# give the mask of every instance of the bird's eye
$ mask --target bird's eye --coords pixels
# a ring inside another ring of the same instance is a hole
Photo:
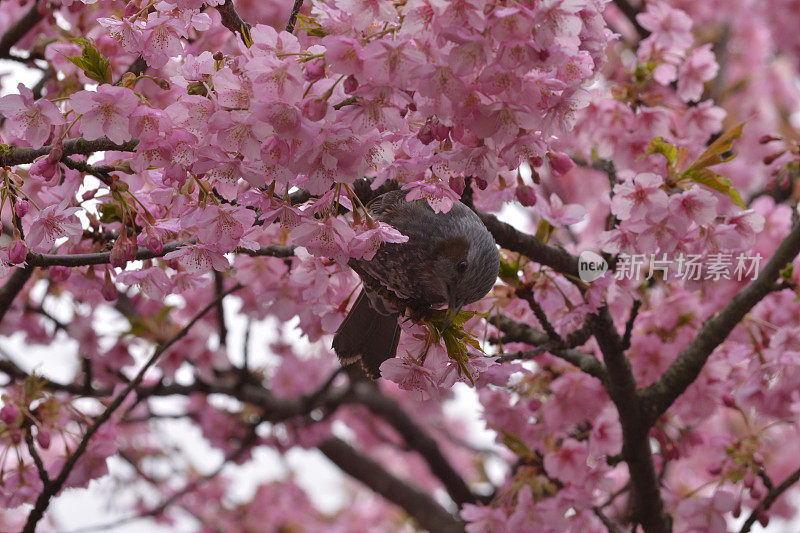
[[[461,260],[457,265],[457,270],[461,273],[462,273],[466,270],[467,266],[467,264],[466,260]]]

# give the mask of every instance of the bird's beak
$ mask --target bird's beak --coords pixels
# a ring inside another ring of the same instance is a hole
[[[462,305],[456,303],[454,299],[449,302],[449,306],[446,312],[443,324],[443,331],[450,327],[450,326],[459,314],[461,310]]]

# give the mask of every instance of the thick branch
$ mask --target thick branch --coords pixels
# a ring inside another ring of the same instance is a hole
[[[427,494],[418,488],[397,478],[386,470],[383,466],[362,454],[341,439],[331,438],[320,444],[319,449],[335,464],[345,472],[388,500],[400,506],[424,528],[432,532],[443,533],[464,532],[464,524],[438,504]]]
[[[29,252],[26,260],[28,265],[37,267],[60,266],[75,267],[110,263],[111,252],[102,252],[82,254],[66,254],[62,255],[48,254],[40,254]],[[269,245],[255,250],[237,248],[234,253],[256,256],[289,257],[293,255],[294,246]],[[139,248],[135,257],[136,260],[142,260],[158,258],[185,245],[191,245],[192,241],[178,241],[163,245],[163,251],[159,254],[155,254],[145,247]]]
[[[559,273],[578,278],[578,259],[564,249],[546,244],[533,236],[519,231],[512,226],[499,220],[493,215],[485,213],[473,208],[493,236],[496,242],[503,248],[520,253],[538,263],[549,267]]]
[[[233,33],[239,33],[241,38],[245,45],[249,45],[252,41],[250,34],[251,25],[243,20],[238,13],[235,8],[232,0],[226,0],[224,4],[216,7],[221,16],[222,25]]]
[[[364,404],[371,412],[387,421],[402,436],[408,446],[419,453],[426,462],[434,475],[442,482],[451,498],[460,507],[465,503],[475,503],[476,498],[460,475],[451,465],[440,449],[437,442],[420,427],[394,400],[383,394],[372,384],[364,382],[358,382],[354,384],[355,401]]]
[[[751,309],[773,290],[775,281],[778,277],[780,271],[800,253],[800,224],[796,223],[788,234],[780,244],[771,258],[760,273],[758,278],[753,280],[741,291],[715,316],[706,321],[700,329],[692,342],[669,367],[658,380],[642,391],[641,396],[646,414],[645,421],[649,427],[696,379],[713,350],[723,342],[730,333]]]
[[[0,321],[1,321],[15,299],[33,273],[33,268],[29,266],[25,268],[15,268],[4,285],[0,289]]]
[[[649,533],[668,533],[671,529],[669,517],[664,513],[658,478],[656,474],[649,442],[649,426],[644,422],[639,398],[636,394],[636,385],[630,363],[622,349],[622,341],[615,327],[608,309],[604,307],[596,318],[594,324],[594,335],[603,354],[608,376],[606,390],[617,408],[623,435],[622,455],[628,466],[632,489],[631,494],[633,500],[634,518]]]
[[[104,136],[98,139],[90,141],[80,138],[65,141],[62,146],[63,157],[75,154],[90,155],[96,152],[112,150],[118,151],[129,152],[133,151],[138,144],[138,140],[133,140],[120,144],[116,144]],[[48,145],[38,149],[13,147],[3,153],[0,154],[0,167],[5,166],[11,166],[31,163],[41,156],[49,154],[53,150],[53,145]]]
[[[43,15],[39,11],[39,0],[33,0],[30,9],[5,32],[0,40],[0,58],[8,58],[12,47],[20,40],[39,22],[43,19]]]
[[[627,0],[614,0],[615,4],[631,23],[641,38],[644,39],[650,35],[650,32],[641,26],[635,16],[640,12]]]

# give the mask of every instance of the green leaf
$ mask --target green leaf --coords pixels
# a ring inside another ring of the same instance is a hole
[[[709,146],[687,170],[693,170],[705,168],[729,161],[735,157],[735,154],[727,156],[724,155],[732,150],[733,141],[741,136],[743,129],[745,123],[740,123],[724,133]]]
[[[678,157],[678,148],[674,145],[667,143],[664,138],[659,136],[651,140],[646,148],[645,155],[640,159],[656,153],[663,155],[667,160],[670,166],[674,167]]]
[[[541,219],[539,222],[536,233],[535,234],[535,238],[543,242],[543,243],[547,243],[552,235],[556,228],[551,225],[547,220]]]
[[[508,284],[519,283],[519,276],[520,260],[519,255],[513,263],[501,254],[500,259],[499,277]]]
[[[514,434],[507,433],[501,430],[503,434],[503,442],[508,449],[521,458],[527,458],[529,459],[534,457],[532,450],[524,443],[520,437]]]
[[[695,168],[691,167],[681,173],[679,181],[688,180],[702,185],[727,195],[733,203],[742,208],[747,209],[738,191],[732,185],[730,180],[718,174],[707,168]]]
[[[100,83],[111,83],[111,76],[112,74],[109,60],[102,55],[93,42],[86,39],[73,38],[71,41],[82,46],[82,56],[64,56],[72,63],[85,72],[88,77]]]
[[[790,282],[792,281],[793,273],[793,263],[788,263],[785,268],[780,271],[780,278],[785,281]]]
[[[106,202],[98,205],[98,213],[101,222],[105,224],[122,221],[122,211],[116,202]]]

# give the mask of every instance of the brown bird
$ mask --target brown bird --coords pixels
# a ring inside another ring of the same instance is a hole
[[[494,286],[499,270],[499,256],[494,239],[477,215],[462,203],[456,202],[447,213],[435,213],[425,200],[406,201],[404,191],[390,191],[372,200],[367,206],[371,216],[392,226],[408,237],[405,243],[384,243],[370,261],[354,260],[350,263],[362,279],[364,286],[351,309],[334,336],[333,347],[343,366],[360,361],[365,373],[376,380],[380,375],[379,368],[382,362],[395,356],[400,332],[398,318],[408,307],[413,311],[412,317],[422,316],[430,309],[447,305],[446,325],[457,315],[463,306],[481,299]]]

